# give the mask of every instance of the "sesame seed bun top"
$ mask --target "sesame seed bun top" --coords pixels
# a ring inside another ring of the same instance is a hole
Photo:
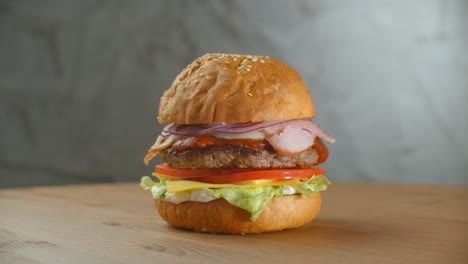
[[[314,117],[315,111],[312,99],[300,76],[295,70],[278,60],[267,57],[247,55],[225,54],[206,54],[189,65],[177,76],[172,85],[163,95],[160,102],[158,119],[160,123],[192,124],[203,123],[218,123],[257,122],[309,118]]]

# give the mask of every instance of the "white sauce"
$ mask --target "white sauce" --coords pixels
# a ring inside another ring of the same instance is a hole
[[[188,191],[173,193],[166,193],[165,196],[165,200],[169,202],[171,202],[177,204],[187,201],[208,202],[216,199],[218,198],[214,196],[205,190],[201,189],[197,189],[199,190]]]
[[[295,189],[289,185],[283,185],[283,195],[291,195],[296,193]]]
[[[165,196],[165,201],[171,202],[177,204],[187,201],[205,202],[209,202],[218,198],[212,195],[207,191],[202,189],[197,189],[199,190],[188,191],[173,193],[166,193]],[[289,185],[283,185],[283,195],[291,195],[296,193],[295,189],[293,188]]]

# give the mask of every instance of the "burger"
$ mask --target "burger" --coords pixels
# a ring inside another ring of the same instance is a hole
[[[299,227],[313,220],[321,208],[320,192],[326,190],[330,183],[325,176],[325,170],[316,166],[327,160],[328,150],[323,141],[334,143],[334,139],[323,131],[312,119],[315,115],[314,103],[299,74],[295,70],[278,60],[264,56],[228,54],[206,54],[189,65],[177,76],[172,85],[160,99],[158,121],[166,125],[144,158],[146,165],[154,157],[159,154],[164,164],[156,165],[153,177],[144,176],[141,180],[142,189],[152,192],[156,208],[163,219],[175,227],[201,232],[239,234],[269,232]]]

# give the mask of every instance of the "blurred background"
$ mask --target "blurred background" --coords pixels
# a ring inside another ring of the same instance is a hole
[[[169,0],[159,1],[53,1],[0,0],[0,187],[16,187],[41,185],[125,181],[138,182],[141,176],[150,173],[153,168],[143,166],[142,158],[162,127],[156,120],[159,98],[182,68],[201,55],[214,52],[266,55],[282,60],[300,73],[312,93],[316,106],[316,122],[337,139],[337,143],[328,146],[332,155],[324,166],[331,181],[367,181],[435,184],[468,184],[468,1],[460,0],[359,0],[351,1],[311,0],[283,1],[278,0],[236,1],[221,0],[199,1]]]

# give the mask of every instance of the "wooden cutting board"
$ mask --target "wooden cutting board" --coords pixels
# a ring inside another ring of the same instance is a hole
[[[137,183],[125,184],[114,184],[32,188],[0,191],[0,263],[201,263],[425,263],[468,263],[468,187],[433,186],[365,183],[336,183],[323,194],[323,208],[317,220],[300,228],[280,232],[250,235],[221,235],[196,233],[169,227],[154,210],[150,193],[141,190]]]

